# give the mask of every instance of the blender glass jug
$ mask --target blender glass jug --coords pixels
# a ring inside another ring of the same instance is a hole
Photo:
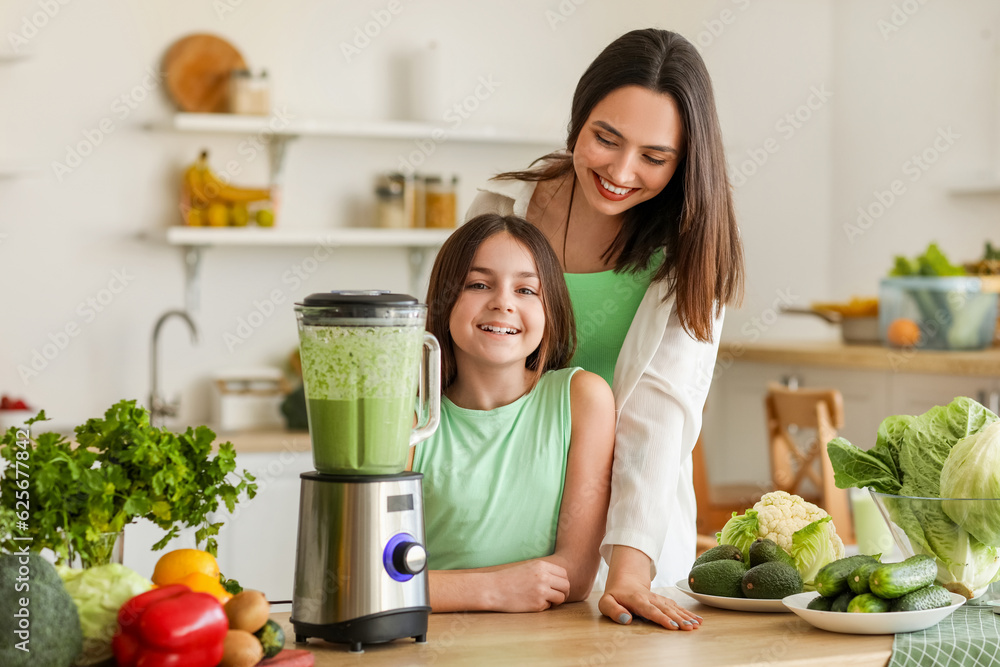
[[[409,446],[428,438],[438,426],[440,402],[440,349],[435,336],[425,331],[426,307],[411,296],[378,291],[361,292],[335,292],[312,294],[295,307],[298,324],[302,369],[315,468],[320,473],[346,475],[396,474],[405,470]],[[426,416],[425,423],[419,424],[416,416]]]

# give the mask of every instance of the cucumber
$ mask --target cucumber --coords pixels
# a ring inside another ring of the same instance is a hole
[[[854,570],[848,577],[848,586],[850,590],[856,594],[861,594],[870,592],[869,581],[870,575],[873,570],[880,566],[879,562],[875,561],[863,563]]]
[[[822,596],[818,596],[810,601],[806,609],[824,611],[831,611],[832,598],[826,598]]]
[[[816,591],[825,597],[835,597],[848,590],[847,578],[862,563],[878,560],[871,555],[858,555],[837,560],[829,563],[819,570],[815,577],[814,584]]]
[[[842,593],[835,598],[831,604],[830,611],[835,612],[846,612],[850,602],[855,596],[850,590]]]
[[[847,609],[848,612],[857,613],[878,613],[887,612],[891,609],[889,602],[870,593],[865,593],[856,596],[850,600]]]
[[[901,563],[882,564],[872,572],[869,578],[869,584],[871,592],[884,599],[895,599],[934,583],[938,570],[935,559],[927,555],[921,554],[910,557]]]
[[[919,611],[948,606],[952,603],[951,595],[947,590],[940,586],[932,584],[891,601],[891,611]]]

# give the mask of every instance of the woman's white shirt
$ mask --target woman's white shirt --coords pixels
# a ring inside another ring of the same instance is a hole
[[[620,544],[639,549],[651,557],[653,588],[669,586],[686,576],[695,557],[697,507],[694,496],[691,454],[701,429],[703,407],[713,376],[723,320],[722,312],[714,321],[712,343],[699,342],[682,329],[672,297],[664,299],[669,287],[662,281],[653,283],[644,295],[625,339],[615,367],[612,387],[616,402],[617,422],[611,496],[606,533],[601,546],[603,561],[598,577],[598,589],[603,587],[613,545]],[[525,216],[535,187],[535,182],[493,180],[480,190],[465,219],[485,213]]]

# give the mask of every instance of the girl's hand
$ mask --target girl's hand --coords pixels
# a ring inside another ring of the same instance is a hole
[[[494,572],[495,582],[494,592],[496,599],[492,609],[507,612],[538,612],[563,603],[570,592],[570,582],[565,568],[544,560],[536,559],[518,563]]]
[[[640,616],[671,630],[693,630],[700,627],[701,617],[685,609],[669,598],[654,593],[647,587],[637,584],[630,585],[624,582],[614,588],[608,587],[599,602],[599,610],[606,616],[620,623],[627,624],[631,622],[632,616]]]

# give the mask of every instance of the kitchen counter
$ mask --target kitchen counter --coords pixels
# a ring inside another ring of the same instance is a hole
[[[232,443],[237,454],[287,452],[311,452],[311,443],[308,431],[291,431],[283,429],[264,429],[258,430],[223,432],[217,432],[215,444],[228,441]]]
[[[719,362],[725,364],[738,360],[743,361],[871,370],[886,370],[898,372],[940,374],[956,376],[1000,376],[1000,347],[995,346],[981,351],[933,351],[897,349],[876,345],[848,345],[841,342],[820,342],[775,341],[750,343],[720,343]]]
[[[703,628],[692,631],[668,631],[644,621],[621,626],[603,617],[598,610],[599,593],[592,594],[588,600],[536,614],[462,613],[430,615],[427,644],[419,645],[409,638],[387,644],[366,646],[363,654],[350,654],[345,646],[313,640],[307,645],[295,645],[288,612],[271,615],[286,630],[286,648],[306,648],[315,654],[315,667],[356,664],[372,667],[404,665],[572,665],[663,664],[708,666],[765,664],[787,666],[849,664],[853,667],[884,666],[889,662],[893,640],[891,635],[844,635],[817,630],[791,613],[750,613],[722,610],[704,606],[674,588],[658,591],[705,618]]]

